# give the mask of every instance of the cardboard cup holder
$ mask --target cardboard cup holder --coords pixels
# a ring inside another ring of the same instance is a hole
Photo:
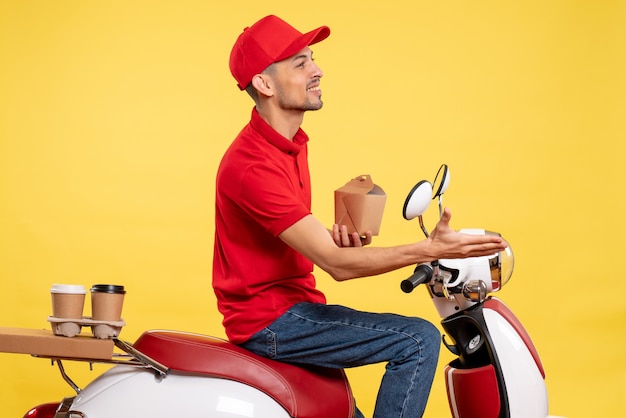
[[[124,286],[107,284],[96,284],[91,287],[92,317],[83,316],[84,301],[87,291],[83,285],[59,284],[53,284],[50,290],[52,297],[52,315],[47,320],[51,323],[53,334],[58,336],[73,337],[80,334],[82,327],[89,326],[94,336],[99,339],[107,339],[117,337],[125,323],[121,317],[122,309],[125,293]]]
[[[91,331],[96,338],[103,339],[107,339],[117,337],[121,331],[122,327],[126,325],[124,320],[120,319],[119,321],[99,320],[94,320],[89,317],[84,317],[80,319],[58,318],[53,316],[49,316],[47,321],[51,323],[53,334],[59,336],[74,337],[80,333],[82,328],[87,326],[91,327]]]

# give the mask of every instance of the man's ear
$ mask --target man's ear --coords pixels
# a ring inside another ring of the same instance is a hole
[[[271,80],[263,74],[258,74],[253,77],[251,82],[253,86],[258,92],[258,93],[268,97],[273,96],[274,92],[272,88]]]

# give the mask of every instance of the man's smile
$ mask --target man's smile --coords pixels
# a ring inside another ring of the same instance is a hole
[[[320,92],[321,94],[321,90],[319,84],[312,86],[306,89],[308,90],[305,91],[310,92]]]

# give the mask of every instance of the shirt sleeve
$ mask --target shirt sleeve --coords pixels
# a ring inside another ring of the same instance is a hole
[[[297,179],[290,178],[289,174],[280,168],[275,166],[258,164],[248,167],[241,177],[239,188],[241,208],[246,213],[271,234],[276,236],[301,219],[311,213],[310,208],[305,204],[306,199]]]

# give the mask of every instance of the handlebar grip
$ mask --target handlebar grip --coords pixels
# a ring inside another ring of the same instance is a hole
[[[401,282],[401,287],[402,291],[406,293],[410,293],[420,284],[429,282],[431,280],[433,273],[433,268],[428,264],[420,264],[416,266],[416,267],[412,276],[406,279]]]

